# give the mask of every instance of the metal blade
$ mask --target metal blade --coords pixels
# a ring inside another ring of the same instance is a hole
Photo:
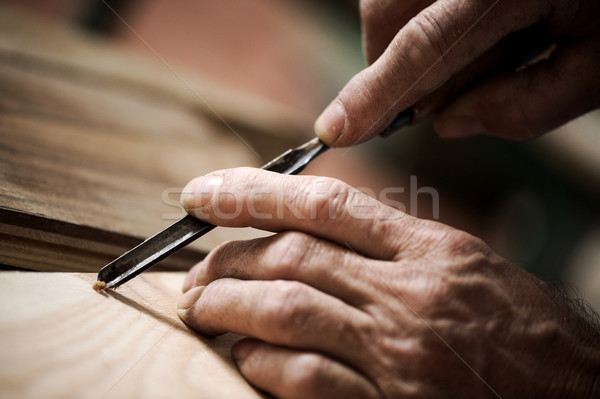
[[[188,215],[173,224],[140,244],[103,267],[98,274],[97,280],[106,282],[106,288],[115,287],[131,279],[183,247],[215,228],[216,226],[207,223]]]
[[[188,215],[168,227],[164,230],[149,238],[131,250],[122,255],[102,268],[98,274],[97,280],[106,283],[105,288],[114,288],[133,278],[180,249],[212,230],[215,226]],[[308,164],[312,160],[330,148],[325,144],[316,138],[301,146],[287,151],[262,167],[263,169],[284,174],[296,174],[302,171]]]

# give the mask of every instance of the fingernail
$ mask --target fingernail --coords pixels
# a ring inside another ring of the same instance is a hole
[[[441,122],[438,128],[438,132],[441,137],[448,138],[455,138],[466,137],[484,133],[484,128],[480,121],[472,116],[468,115],[456,115],[454,116],[449,116],[442,121]]]
[[[342,104],[336,100],[327,107],[317,119],[314,126],[315,133],[320,139],[326,143],[331,144],[335,142],[342,132],[345,126],[346,120],[346,113]]]
[[[178,308],[178,315],[183,319],[185,319],[189,310],[198,300],[201,296],[206,286],[199,286],[201,287],[196,287],[190,290],[183,294],[179,301],[177,306]]]
[[[222,182],[224,176],[216,174],[205,175],[194,179],[187,184],[183,190],[181,196],[181,202],[186,211],[202,219],[208,219],[208,215],[205,211],[213,199],[215,193]]]
[[[248,341],[249,340],[243,340],[238,342],[233,346],[231,351],[233,359],[238,363],[244,361],[253,349],[253,343]]]

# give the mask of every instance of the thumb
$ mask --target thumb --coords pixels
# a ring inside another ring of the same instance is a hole
[[[398,70],[405,69],[398,66],[398,62],[391,60],[389,48],[376,62],[353,77],[338,95],[336,99],[327,107],[315,122],[314,129],[317,136],[331,147],[343,147],[352,146],[368,140],[376,136],[386,128],[400,112],[408,108],[420,98],[429,92],[429,87],[435,88],[446,80],[449,76],[434,76],[440,82],[422,82],[423,78],[416,77],[412,74],[399,74]],[[415,85],[411,81],[424,84]],[[417,67],[413,71],[422,70]]]
[[[463,68],[492,47],[508,34],[530,25],[542,14],[544,1],[524,2],[517,0],[498,0],[478,1],[444,0],[432,4],[412,19],[399,31],[385,51],[372,65],[354,76],[315,122],[315,134],[329,146],[338,147],[354,145],[374,137],[386,128],[397,115],[443,84],[455,73]]]

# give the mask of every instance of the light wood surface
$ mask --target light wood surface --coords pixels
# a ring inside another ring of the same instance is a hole
[[[216,338],[202,337],[189,330],[176,315],[176,305],[185,273],[145,273],[115,291],[104,294],[97,293],[91,287],[96,275],[79,273],[1,272],[0,277],[0,339],[2,346],[0,353],[0,398],[76,398],[80,399],[91,398],[258,398],[262,397],[239,375],[230,357],[230,347],[239,337],[230,334]]]

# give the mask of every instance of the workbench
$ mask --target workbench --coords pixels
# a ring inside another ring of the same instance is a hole
[[[260,394],[247,384],[237,371],[230,355],[230,347],[240,337],[230,334],[215,338],[202,337],[187,328],[177,316],[175,304],[179,297],[184,273],[146,273],[115,291],[100,294],[91,289],[96,274],[76,273],[4,272],[0,274],[0,334],[2,341],[0,356],[0,398],[7,398],[216,398],[260,398]]]
[[[267,101],[220,89],[179,69],[176,75],[158,61],[135,55],[94,38],[86,37],[4,8],[0,14],[0,244],[0,342],[0,398],[225,398],[256,398],[261,396],[238,373],[230,357],[230,347],[239,337],[229,334],[216,338],[201,337],[184,325],[175,314],[185,272],[214,246],[226,240],[256,237],[266,233],[248,229],[218,229],[160,263],[153,270],[115,290],[100,294],[91,288],[99,268],[184,215],[178,199],[183,186],[192,178],[217,169],[241,166],[261,166],[274,151],[302,140],[293,135],[296,121],[292,111]],[[265,149],[260,142],[279,143],[280,148]],[[280,132],[291,132],[288,138]]]
[[[129,51],[0,7],[0,264],[4,270],[0,270],[0,398],[89,398],[155,397],[250,398],[262,396],[244,381],[230,359],[229,348],[239,337],[229,334],[216,338],[203,337],[188,329],[174,313],[185,271],[222,241],[260,236],[264,232],[219,228],[155,267],[162,272],[149,271],[116,290],[101,295],[90,288],[100,267],[185,214],[177,202],[181,189],[191,178],[217,169],[241,166],[260,166],[282,150],[300,144],[310,136],[311,117],[285,105],[220,86],[178,66],[162,63],[159,59],[137,56]],[[600,116],[597,112],[535,142],[542,150],[535,154],[597,197],[599,168],[597,129]],[[397,187],[412,173],[425,177],[428,173],[401,165],[392,170],[388,161],[383,169],[380,157],[363,158],[362,147],[326,154],[336,160],[314,174],[341,176],[352,185],[378,192],[385,187]],[[443,221],[488,239],[494,234],[475,227],[487,222],[470,207],[454,207],[451,195],[443,191]],[[431,145],[423,145],[421,154],[405,141],[412,136],[405,132],[379,145],[393,149],[393,159],[408,159],[398,149],[406,151],[431,168],[439,167]],[[595,290],[591,271],[577,278]],[[453,153],[446,142],[438,154]],[[131,32],[131,41],[140,39]]]

